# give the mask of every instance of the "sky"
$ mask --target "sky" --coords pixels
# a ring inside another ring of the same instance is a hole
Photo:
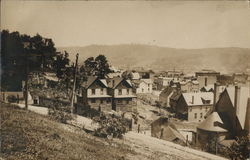
[[[37,33],[45,37],[52,38],[57,47],[78,46],[84,46],[94,44],[106,44],[110,45],[115,44],[146,44],[177,48],[202,48],[225,47],[237,47],[250,48],[250,8],[247,1],[151,1],[52,1],[13,1],[3,0],[1,3],[1,28],[11,31],[18,31],[22,33],[33,35]]]

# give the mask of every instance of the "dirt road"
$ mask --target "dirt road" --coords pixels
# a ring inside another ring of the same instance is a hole
[[[125,138],[124,143],[130,145],[137,153],[141,153],[138,156],[134,157],[127,157],[134,160],[138,159],[163,160],[225,160],[227,159],[221,157],[204,152],[185,147],[166,141],[162,140],[142,134],[139,134],[134,132],[130,132],[125,135]]]

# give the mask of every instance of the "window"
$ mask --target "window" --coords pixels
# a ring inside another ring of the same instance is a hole
[[[91,99],[91,103],[96,103],[96,100],[95,99]]]
[[[108,99],[107,98],[106,103],[110,103],[111,101],[112,100]]]
[[[203,118],[203,113],[200,113],[200,118]]]
[[[194,118],[197,119],[197,113],[194,113]]]
[[[122,95],[122,89],[119,89],[118,91],[118,95]]]
[[[202,106],[200,106],[200,110],[202,110]]]
[[[122,103],[122,100],[118,100],[118,103]]]
[[[103,104],[103,100],[101,98],[100,103]]]
[[[104,94],[104,90],[103,87],[100,91],[100,94],[103,95]]]
[[[205,86],[207,86],[207,77],[205,77]]]
[[[125,101],[127,102],[128,105],[130,101],[129,100]]]
[[[192,108],[191,106],[189,111],[192,112]]]
[[[208,111],[208,107],[206,107],[205,109],[206,113]]]
[[[150,87],[150,84],[148,84],[148,87]]]
[[[127,89],[127,95],[129,95],[129,89]]]
[[[142,87],[142,92],[144,92],[144,89]]]
[[[95,89],[92,89],[91,92],[92,95],[95,95]]]

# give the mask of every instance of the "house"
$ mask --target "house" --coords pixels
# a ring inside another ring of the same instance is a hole
[[[174,124],[170,122],[169,123],[169,119],[165,117],[161,117],[151,123],[151,136],[154,137],[168,141],[183,145],[187,144],[186,143],[186,141],[184,137],[179,132],[176,128]]]
[[[180,88],[182,92],[198,92],[199,90],[199,82],[195,80],[191,81],[192,80],[186,80],[188,81],[183,81],[179,82],[180,84]]]
[[[177,103],[179,99],[182,94],[180,90],[177,89],[175,93],[174,91],[173,93],[170,97],[169,101],[170,107],[172,111],[175,111],[177,104]]]
[[[135,80],[131,82],[135,85],[136,89],[135,88],[136,92],[135,90],[136,94],[152,93],[153,89],[152,90],[153,86],[152,88],[153,84],[153,81],[150,79],[142,79],[138,80]]]
[[[225,89],[221,94],[215,107],[215,111],[218,112],[218,113],[226,128],[230,134],[231,139],[232,138],[236,136],[240,136],[245,134],[249,134],[250,122],[250,91],[249,87],[230,86]]]
[[[156,87],[157,90],[161,90],[167,87],[168,86],[170,86],[170,82],[174,79],[173,78],[165,77],[159,77],[155,79]]]
[[[213,107],[213,102],[214,94],[211,92],[195,92],[193,93],[182,93],[182,94],[178,100],[177,103],[175,110],[177,117],[188,120],[188,121],[193,122],[201,122],[206,118],[205,116],[209,110],[211,110]]]
[[[133,111],[135,106],[136,106],[136,101],[137,97],[133,92],[133,87],[130,80],[128,80],[124,78],[116,77],[117,78],[109,79],[107,81],[108,83],[109,93],[112,97],[112,109],[116,111],[129,112]]]
[[[196,139],[197,145],[201,148],[203,148],[207,146],[215,138],[216,138],[218,142],[222,141],[226,139],[228,135],[228,130],[226,129],[222,120],[217,112],[214,112],[208,116],[197,128],[197,141]]]
[[[159,97],[159,101],[162,107],[166,107],[169,108],[170,106],[170,97],[174,94],[175,90],[176,89],[172,87],[168,87],[166,88],[160,93]]]
[[[155,74],[152,70],[148,70],[140,69],[142,70],[137,70],[137,71],[139,74],[141,79],[153,79]]]
[[[195,75],[197,77],[197,81],[199,82],[199,88],[201,88],[205,86],[212,85],[217,82],[217,78],[220,74],[220,72],[218,72],[211,70],[203,70],[199,72],[196,72]]]
[[[112,109],[112,95],[110,95],[108,91],[109,89],[106,79],[100,79],[96,77],[88,77],[87,81],[83,84],[82,83],[82,88],[80,91],[80,92],[77,97],[77,102],[78,104],[82,104],[84,106],[88,106],[93,109],[95,109],[99,111],[111,111]],[[81,109],[82,108],[77,108],[79,114]]]

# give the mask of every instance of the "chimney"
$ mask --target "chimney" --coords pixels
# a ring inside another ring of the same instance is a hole
[[[213,109],[215,110],[216,103],[218,102],[219,98],[219,88],[220,84],[217,82],[215,83],[214,84],[214,89],[213,94],[214,92],[213,103]]]
[[[240,107],[239,109],[240,95],[240,88],[237,84],[235,87],[234,103],[235,110],[235,114],[238,115],[239,111]]]
[[[192,102],[190,103],[194,104],[194,96],[192,94]]]

